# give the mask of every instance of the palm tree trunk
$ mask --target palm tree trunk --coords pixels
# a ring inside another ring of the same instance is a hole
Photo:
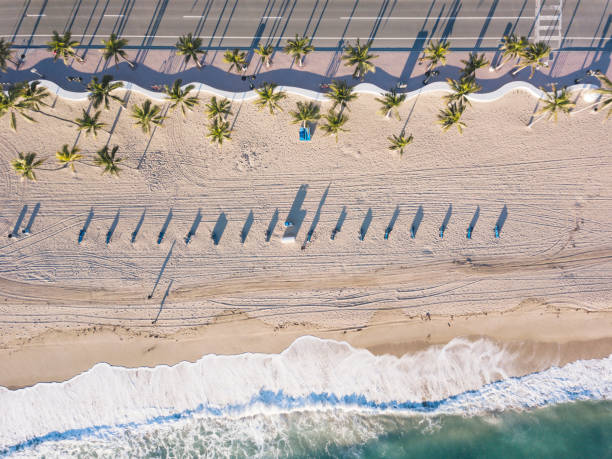
[[[571,111],[569,115],[573,115],[589,109],[598,105],[602,102],[601,101],[599,98],[598,101],[594,103],[588,105],[578,110]]]
[[[303,67],[304,64],[303,63],[304,56],[300,56],[299,61],[298,59],[298,63],[299,67]]]
[[[198,69],[202,69],[202,65],[197,57],[197,55],[195,59],[194,58],[195,63],[198,68]]]
[[[392,109],[388,109],[388,110],[385,117],[386,117],[388,120],[391,114]]]
[[[545,113],[538,117],[533,119],[527,126],[529,128],[530,128],[537,122],[544,118],[545,115],[546,117],[546,113]]]
[[[123,58],[128,64],[131,68],[133,70],[134,70],[136,66],[135,65],[135,64],[131,62],[131,61],[126,58]]]
[[[269,58],[265,60],[265,62],[266,68],[270,68],[271,64],[271,59]]]

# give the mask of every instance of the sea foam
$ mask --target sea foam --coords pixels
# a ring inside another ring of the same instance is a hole
[[[139,368],[129,369],[99,363],[88,371],[64,383],[44,383],[14,391],[0,387],[0,454],[13,452],[46,442],[112,435],[124,430],[175,422],[190,418],[234,418],[299,410],[354,410],[411,414],[480,414],[487,411],[530,408],[576,400],[602,400],[612,398],[612,356],[602,359],[580,361],[520,377],[508,377],[520,356],[489,340],[455,339],[445,346],[437,346],[399,358],[392,356],[375,356],[366,350],[353,348],[346,343],[303,336],[280,354],[246,354],[231,356],[208,355],[193,363],[183,362],[172,367]]]

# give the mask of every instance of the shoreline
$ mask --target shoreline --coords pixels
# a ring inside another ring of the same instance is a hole
[[[74,331],[49,330],[29,339],[22,339],[9,343],[0,350],[0,367],[12,369],[0,375],[0,386],[13,390],[44,382],[63,382],[88,370],[97,363],[105,362],[111,365],[132,368],[176,364],[183,361],[193,362],[208,354],[229,355],[248,353],[280,353],[299,337],[306,335],[346,342],[357,348],[364,348],[377,355],[389,354],[397,357],[423,350],[433,345],[443,345],[458,337],[474,339],[484,337],[491,339],[520,354],[520,367],[514,368],[510,376],[517,376],[542,370],[551,366],[561,366],[576,360],[606,357],[612,353],[612,311],[594,311],[524,305],[508,311],[454,315],[409,316],[399,311],[379,311],[363,327],[333,328],[303,324],[276,326],[239,314],[218,320],[211,324],[167,335],[156,334],[152,332],[136,332],[120,327],[95,327]]]

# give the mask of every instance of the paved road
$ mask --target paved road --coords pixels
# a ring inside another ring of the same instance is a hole
[[[192,32],[202,37],[207,47],[251,46],[261,40],[277,46],[296,33],[313,36],[316,47],[336,47],[341,40],[374,38],[376,48],[404,49],[413,47],[417,39],[448,37],[456,48],[496,48],[501,36],[510,31],[538,39],[539,30],[536,23],[536,4],[553,5],[560,0],[279,0],[13,0],[3,2],[0,8],[0,35],[11,40],[18,46],[39,46],[47,42],[53,30],[69,30],[85,45],[99,46],[101,39],[114,32],[128,38],[132,47],[172,46],[179,35]],[[609,40],[612,33],[612,2],[608,0],[565,0],[560,21],[561,37],[553,46],[601,49]]]

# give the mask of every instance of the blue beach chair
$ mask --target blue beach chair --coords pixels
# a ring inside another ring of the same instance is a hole
[[[299,131],[299,140],[302,141],[309,141],[311,140],[311,136],[309,128],[305,127],[301,127]]]

